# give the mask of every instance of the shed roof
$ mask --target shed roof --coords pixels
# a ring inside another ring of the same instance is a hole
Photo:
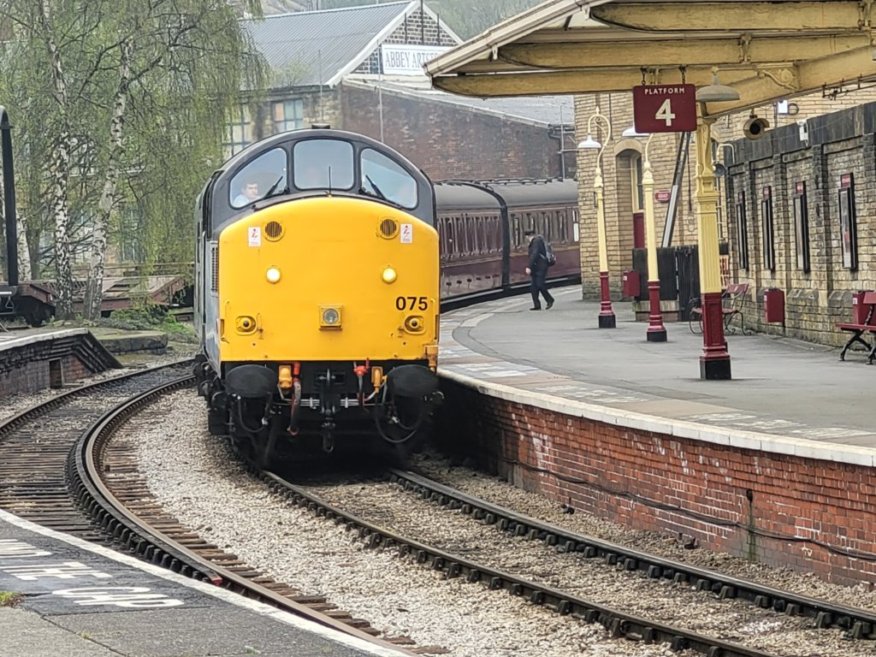
[[[701,87],[711,83],[714,69],[718,71],[721,83],[735,87],[742,97],[738,101],[709,103],[705,114],[719,115],[849,82],[876,80],[872,31],[876,25],[876,4],[854,0],[549,0],[502,23],[427,63],[426,69],[436,87],[456,93],[481,97],[627,91],[639,84],[677,84],[685,81]]]
[[[421,3],[417,0],[402,1],[328,10],[297,12],[267,16],[262,20],[245,20],[242,25],[250,34],[257,49],[263,54],[272,70],[279,71],[292,70],[296,86],[335,85],[346,75],[354,70],[372,54],[386,38],[402,25],[406,17],[419,9]],[[440,20],[441,29],[458,43],[461,39]],[[441,19],[425,4],[424,12],[436,21]]]
[[[376,48],[379,43],[401,23],[411,2],[406,0],[401,2],[319,11],[296,12],[282,15],[267,16],[262,20],[243,20],[244,28],[250,33],[256,46],[273,70],[279,71],[292,67],[296,68],[298,84],[304,86],[321,85],[334,86],[344,74],[354,69]]]

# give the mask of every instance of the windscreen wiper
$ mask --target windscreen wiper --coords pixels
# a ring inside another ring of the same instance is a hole
[[[369,175],[365,174],[365,178],[369,184],[370,184],[374,191],[376,196],[380,199],[385,201],[389,199],[385,196],[380,189],[374,182]],[[367,192],[363,187],[363,191]]]
[[[279,185],[285,177],[284,175],[281,175],[275,182],[268,190],[262,199],[266,199],[272,196],[277,189]],[[285,188],[279,193],[283,194],[288,193],[288,188],[283,187]]]

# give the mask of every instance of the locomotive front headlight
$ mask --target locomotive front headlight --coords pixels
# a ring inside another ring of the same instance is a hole
[[[397,273],[395,269],[391,267],[386,267],[382,273],[382,279],[385,283],[390,284],[397,280]]]
[[[274,284],[280,281],[281,277],[281,273],[279,269],[275,267],[270,267],[266,273],[266,278],[268,282]]]

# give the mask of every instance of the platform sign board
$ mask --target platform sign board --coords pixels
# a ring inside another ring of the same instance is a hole
[[[694,84],[668,84],[666,85],[641,85],[633,88],[634,125],[637,132],[642,133],[669,132],[694,132],[697,126],[696,105],[696,89]]]

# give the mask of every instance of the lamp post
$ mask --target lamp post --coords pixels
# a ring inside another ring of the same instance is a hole
[[[603,194],[602,157],[605,146],[611,139],[611,124],[608,118],[601,114],[597,106],[595,113],[588,119],[587,130],[588,134],[586,139],[578,144],[578,149],[598,149],[594,179],[594,189],[596,200],[597,222],[598,254],[599,259],[600,295],[601,302],[598,323],[599,328],[616,328],[616,317],[613,310],[610,297],[606,232],[604,211]],[[592,137],[592,126],[594,121],[604,123],[606,129],[605,142],[601,143]]]
[[[654,194],[654,181],[649,156],[649,148],[654,134],[650,133],[644,148],[642,181],[644,210],[646,227],[647,263],[648,275],[649,311],[649,324],[646,334],[647,342],[667,342],[667,332],[663,322],[660,301],[660,282],[657,256],[656,225],[653,198]],[[636,132],[634,127],[623,131],[623,137],[642,137],[646,135]]]
[[[696,152],[695,198],[697,211],[698,252],[703,328],[703,352],[700,358],[700,378],[708,380],[731,380],[731,363],[723,328],[722,293],[718,238],[718,194],[712,154],[711,123],[715,120],[707,116],[706,107],[708,103],[732,101],[740,98],[739,91],[718,82],[717,69],[713,69],[713,83],[697,89],[698,115],[695,144]]]

